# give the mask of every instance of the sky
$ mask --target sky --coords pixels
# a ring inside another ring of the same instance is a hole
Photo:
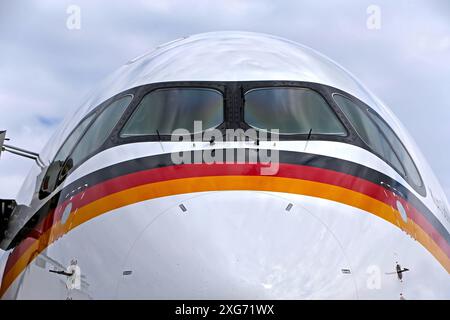
[[[15,1],[0,1],[0,129],[6,129],[13,145],[39,152],[64,117],[80,104],[85,96],[104,78],[129,60],[166,42],[185,36],[198,33],[223,30],[238,30],[268,33],[287,38],[316,49],[345,67],[392,109],[413,136],[450,198],[450,168],[448,164],[450,135],[450,101],[448,97],[450,80],[450,1],[320,1],[201,1],[197,0],[167,1],[119,1]],[[31,165],[31,161],[5,153],[0,160],[0,198],[14,198]],[[367,26],[373,14],[373,4],[380,10],[377,28]],[[79,26],[71,24],[74,13],[72,5],[79,11]]]

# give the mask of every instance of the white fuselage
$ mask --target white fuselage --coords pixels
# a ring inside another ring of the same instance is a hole
[[[110,77],[68,118],[40,154],[43,162],[50,166],[58,151],[83,118],[105,101],[128,90],[145,85],[189,81],[295,81],[329,86],[353,96],[372,108],[395,132],[413,160],[423,181],[423,189],[420,193],[382,158],[357,144],[306,138],[302,140],[287,139],[282,141],[178,142],[151,140],[117,144],[100,149],[72,171],[59,186],[44,198],[38,196],[44,173],[37,165],[33,167],[16,199],[21,211],[11,232],[27,231],[0,259],[1,299],[318,299],[322,298],[355,299],[450,299],[450,221],[447,200],[436,178],[412,140],[392,112],[341,67],[309,48],[275,37],[250,33],[221,32],[198,35],[170,43],[129,62]],[[280,153],[279,171],[272,175],[255,174],[262,166],[257,163],[199,163],[176,165],[167,160],[176,152],[227,150],[268,150]],[[77,276],[53,272],[67,269],[72,261],[77,261]],[[235,120],[223,123],[238,123],[239,114],[230,112],[226,116]],[[401,278],[395,272],[398,266],[409,269]],[[121,137],[115,132],[114,140],[120,141]],[[237,104],[229,108],[237,111]]]

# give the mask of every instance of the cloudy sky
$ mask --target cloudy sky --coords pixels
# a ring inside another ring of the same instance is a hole
[[[171,1],[124,1],[5,1],[0,2],[0,129],[7,129],[12,144],[39,151],[65,115],[78,106],[85,95],[110,73],[129,60],[163,43],[186,35],[217,30],[239,30],[269,33],[291,39],[320,51],[348,69],[388,105],[407,127],[437,174],[449,197],[450,193],[449,145],[450,141],[450,101],[449,97],[450,73],[450,1],[445,1],[325,1],[254,1],[203,1],[193,0]],[[4,153],[0,162],[0,198],[14,198],[31,164],[30,160],[23,159]],[[368,10],[369,5],[377,5],[381,11],[381,29],[367,28]],[[76,5],[80,10],[80,29],[68,29],[67,24],[69,5]]]

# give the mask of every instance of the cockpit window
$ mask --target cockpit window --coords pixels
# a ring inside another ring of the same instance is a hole
[[[133,97],[131,95],[127,95],[111,103],[100,111],[93,112],[87,117],[74,129],[55,156],[54,160],[47,169],[41,183],[39,191],[39,198],[42,199],[52,193],[58,185],[63,181],[67,174],[71,169],[79,164],[96,150],[102,146],[116,125],[131,101]],[[97,116],[95,120],[92,119]]]
[[[346,136],[346,130],[333,111],[321,95],[311,89],[290,87],[269,87],[265,88],[252,89],[245,94],[244,111],[244,118],[246,123],[253,128],[269,130],[274,129],[278,129],[280,134],[307,134],[311,133],[316,134],[333,135]]]
[[[389,126],[377,115],[367,107],[360,106],[349,99],[339,94],[334,94],[333,97],[336,102],[354,127],[360,137],[372,150],[386,161],[411,183],[416,186],[422,186],[422,181],[414,162],[397,136]]]
[[[85,131],[88,126],[92,120],[95,114],[91,114],[91,115],[84,119],[72,132],[62,146],[56,155],[54,159],[54,162],[64,162],[73,148]]]
[[[354,127],[360,137],[375,153],[379,155],[404,176],[405,172],[398,158],[383,133],[369,117],[366,111],[361,108],[349,99],[340,95],[334,95],[334,99]]]
[[[104,109],[89,128],[79,142],[73,151],[69,159],[71,168],[79,164],[85,158],[91,154],[103,144],[112,131],[132,99],[132,95],[128,95],[113,102]]]
[[[412,159],[403,144],[399,139],[392,129],[377,115],[369,110],[368,114],[372,119],[384,133],[387,139],[390,143],[395,151],[397,156],[401,162],[406,172],[406,176],[410,178],[413,184],[417,186],[422,186],[422,181],[419,173]]]
[[[214,128],[223,123],[224,119],[224,105],[222,93],[214,89],[200,88],[165,88],[155,90],[151,92],[144,97],[131,117],[124,127],[121,133],[122,137],[149,135],[170,135],[175,129],[187,129],[190,133],[194,133],[194,121],[201,121],[203,130]]]

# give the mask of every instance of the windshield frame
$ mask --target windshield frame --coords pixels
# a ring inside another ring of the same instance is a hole
[[[171,141],[172,137],[170,134],[162,133],[135,135],[122,135],[122,132],[127,124],[131,119],[139,107],[143,99],[149,94],[155,91],[163,89],[175,89],[179,88],[200,89],[210,90],[219,92],[223,98],[223,121],[215,127],[205,129],[200,132],[191,133],[184,136],[190,136],[192,141],[194,136],[212,129],[225,130],[229,124],[227,112],[227,107],[226,86],[215,82],[208,82],[196,81],[194,82],[169,82],[144,85],[136,88],[135,98],[128,110],[124,114],[124,120],[113,138],[117,144],[134,142],[157,141]]]

